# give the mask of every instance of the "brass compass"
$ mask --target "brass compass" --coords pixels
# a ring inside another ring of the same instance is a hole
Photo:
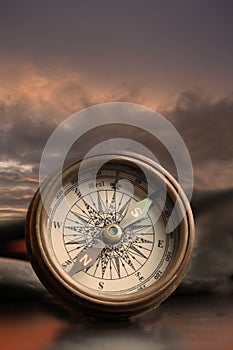
[[[192,213],[187,198],[173,177],[152,159],[129,153],[104,162],[104,156],[96,156],[85,159],[81,162],[77,162],[62,172],[62,188],[57,174],[51,176],[36,193],[32,201],[28,212],[26,230],[26,241],[32,265],[42,282],[62,303],[75,311],[102,317],[128,317],[154,308],[170,295],[180,282],[187,268],[191,255],[194,237],[194,226]],[[97,163],[102,159],[102,166],[97,170]],[[97,175],[94,180],[92,175],[95,171]],[[177,218],[181,218],[177,226]],[[168,229],[169,224],[172,229]]]

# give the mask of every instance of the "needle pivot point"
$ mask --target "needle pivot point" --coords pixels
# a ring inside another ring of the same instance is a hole
[[[104,228],[102,235],[103,240],[105,244],[112,245],[116,244],[121,240],[122,236],[122,230],[120,226],[116,224],[111,224]]]

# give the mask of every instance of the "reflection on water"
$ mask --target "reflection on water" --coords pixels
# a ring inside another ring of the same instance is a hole
[[[230,350],[233,339],[232,333],[233,319],[233,304],[231,299],[219,295],[213,296],[208,295],[206,296],[198,296],[189,298],[185,297],[172,297],[159,308],[145,315],[132,319],[127,322],[85,321],[77,320],[71,323],[69,328],[66,329],[53,343],[48,345],[47,350],[71,350],[75,349],[88,350],[116,350],[120,349],[135,350],[173,349],[175,350],[204,348],[213,350],[217,349]],[[212,332],[214,328],[217,332]]]
[[[71,350],[75,349],[84,350],[117,350],[121,349],[134,350],[188,350],[202,349],[207,350],[231,350],[233,341],[233,301],[231,295],[210,294],[185,297],[173,295],[158,309],[146,314],[127,321],[114,321],[92,320],[81,317],[74,319],[58,306],[49,302],[39,303],[35,300],[27,303],[9,301],[0,305],[0,349],[35,350]]]
[[[135,350],[169,349],[180,350],[184,349],[181,338],[171,329],[160,326],[157,316],[155,318],[154,328],[146,329],[139,324],[131,322],[102,322],[101,323],[95,322],[90,322],[83,325],[77,325],[73,324],[71,328],[66,330],[54,343],[49,345],[47,349],[52,350],[71,350],[76,349],[85,350],[87,349],[92,350],[118,350],[120,349]]]

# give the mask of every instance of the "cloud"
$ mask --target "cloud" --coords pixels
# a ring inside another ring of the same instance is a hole
[[[94,104],[112,101],[122,101],[138,103],[156,109],[155,101],[139,83],[136,87],[126,83],[116,86],[105,86],[92,82],[83,74],[61,66],[38,68],[29,64],[20,64],[15,68],[6,70],[3,65],[0,69],[2,80],[0,91],[0,170],[1,191],[0,206],[4,212],[12,209],[18,211],[26,208],[37,185],[38,177],[38,168],[42,152],[49,136],[59,123],[71,114],[83,108]],[[206,97],[202,91],[195,89],[180,94],[172,104],[161,107],[160,112],[174,123],[187,145],[192,157],[196,179],[195,185],[200,188],[225,188],[233,186],[232,173],[232,159],[233,101],[231,97],[216,100]],[[144,141],[145,146],[155,150],[157,146],[152,139],[142,131],[135,133],[130,129],[122,136],[136,135],[138,141]],[[93,132],[90,139],[86,138],[81,144],[86,148],[88,143],[93,146],[96,140],[102,141],[99,132],[96,136]],[[114,136],[121,137],[119,128],[115,130]]]
[[[15,214],[20,214],[20,207],[24,211],[27,206],[38,181],[38,167],[44,147],[50,135],[59,123],[76,111],[88,106],[103,102],[122,100],[142,102],[139,88],[131,88],[126,84],[113,90],[101,89],[90,83],[86,77],[79,73],[60,66],[47,67],[39,69],[32,65],[19,62],[16,67],[11,64],[7,66],[3,64],[0,68],[1,81],[0,92],[0,181],[1,185],[0,198],[1,217],[12,210],[16,210]]]
[[[232,149],[233,111],[233,95],[225,98],[213,101],[209,98],[205,96],[204,92],[199,90],[193,90],[182,93],[177,99],[175,105],[169,114],[171,114],[174,119],[176,126],[181,133],[192,154],[193,161],[199,163],[204,162],[207,160],[228,160],[233,157]]]
[[[31,164],[27,164],[21,165],[17,162],[15,162],[11,160],[7,161],[0,161],[0,173],[4,172],[4,170],[9,173],[9,172],[11,173],[13,171],[17,171],[17,170],[21,172],[27,173],[32,171],[32,166]]]
[[[21,217],[26,215],[26,210],[32,197],[36,190],[38,186],[38,181],[37,176],[32,174],[32,167],[29,165],[23,165],[17,164],[15,165],[13,161],[9,161],[9,168],[6,162],[0,162],[5,164],[0,168],[0,219],[4,219],[10,217],[16,218]]]
[[[167,113],[182,136],[189,150],[193,162],[196,179],[195,186],[202,188],[222,188],[233,187],[233,144],[232,140],[233,120],[233,95],[217,100],[213,100],[209,97],[200,89],[195,89],[190,91],[186,91],[177,97],[176,101]]]
[[[186,275],[183,281],[183,287],[185,291],[194,292],[216,290],[223,291],[232,289],[231,277],[233,273],[232,255],[233,245],[233,222],[232,217],[233,195],[233,189],[222,191],[196,191],[193,203],[195,216],[196,232],[195,247],[190,266]]]
[[[41,68],[28,64],[19,62],[16,67],[11,63],[7,66],[3,64],[0,68],[0,76],[2,77],[0,89],[0,150],[1,148],[0,160],[7,161],[12,160],[16,162],[37,165],[43,149],[49,136],[59,123],[72,114],[83,108],[96,104],[112,101],[124,101],[145,104],[152,108],[155,107],[155,103],[145,96],[145,94],[139,86],[135,86],[125,83],[118,86],[104,87],[100,84],[89,81],[85,74],[70,70],[60,65],[55,65]]]

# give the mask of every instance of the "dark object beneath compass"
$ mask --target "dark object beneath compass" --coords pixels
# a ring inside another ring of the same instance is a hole
[[[6,299],[23,299],[28,300],[28,299],[48,297],[48,292],[41,284],[34,272],[29,262],[6,258],[0,257],[0,277],[1,275],[0,283],[1,297],[5,298],[1,300],[5,303]]]

